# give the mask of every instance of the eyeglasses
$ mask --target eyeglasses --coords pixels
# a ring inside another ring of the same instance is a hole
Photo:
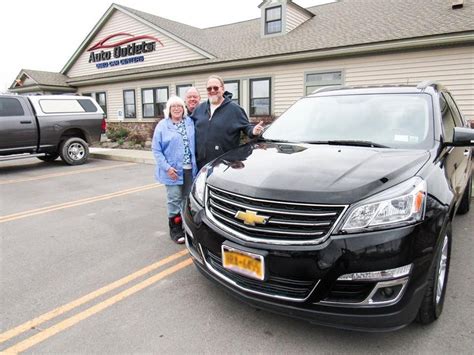
[[[205,88],[207,89],[207,92],[217,91],[222,87],[220,86],[213,86]]]

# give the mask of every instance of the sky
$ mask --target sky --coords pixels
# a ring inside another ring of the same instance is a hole
[[[0,92],[6,92],[8,88],[22,69],[29,69],[56,72],[60,71],[110,6],[114,0],[14,0],[0,2],[0,41],[1,46],[0,67]],[[260,17],[260,11],[258,7],[262,0],[174,0],[170,1],[158,0],[115,0],[116,3],[172,20],[200,28],[204,28],[248,20]],[[315,6],[332,0],[296,0],[293,2],[303,7]]]

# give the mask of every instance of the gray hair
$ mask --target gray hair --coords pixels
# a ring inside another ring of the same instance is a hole
[[[206,83],[210,81],[208,80],[214,79],[218,80],[223,88],[224,86],[224,81],[220,76],[214,75],[210,75],[212,76],[209,76],[206,82]]]
[[[186,91],[185,93],[185,97],[186,99],[188,95],[191,91],[195,91],[199,97],[199,98],[201,97],[199,92],[196,87],[192,86],[193,87],[189,87]]]
[[[183,118],[185,115],[186,117],[188,113],[184,102],[179,96],[174,96],[173,94],[168,100],[166,104],[166,108],[164,110],[164,117],[166,118],[170,117],[170,107],[173,105],[179,105],[183,107]]]

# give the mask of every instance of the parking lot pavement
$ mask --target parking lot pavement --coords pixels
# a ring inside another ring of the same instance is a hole
[[[130,353],[134,352],[165,353],[389,353],[471,353],[474,346],[473,288],[474,248],[474,213],[457,217],[453,227],[455,236],[447,297],[442,318],[429,328],[414,324],[394,333],[368,334],[326,328],[257,310],[236,300],[201,276],[192,265],[185,249],[171,242],[168,237],[164,188],[153,180],[153,165],[93,159],[83,166],[69,167],[59,161],[49,164],[30,159],[0,165],[0,224],[1,244],[0,351],[51,353]]]

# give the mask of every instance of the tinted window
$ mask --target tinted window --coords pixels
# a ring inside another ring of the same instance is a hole
[[[369,141],[394,148],[406,148],[425,149],[433,146],[431,99],[429,95],[423,94],[369,94],[365,95],[346,95],[322,97],[310,97],[302,99],[295,104],[271,125],[264,134],[264,138],[269,139],[297,142],[323,142],[333,140],[350,140]]]
[[[456,125],[454,119],[447,103],[443,95],[440,95],[440,107],[442,115],[442,122],[444,133],[444,138],[446,142],[451,142],[453,137],[453,132],[454,128]]]
[[[460,113],[455,103],[450,94],[446,93],[443,94],[447,102],[453,116],[456,126],[460,127],[464,126],[464,122]]]
[[[0,116],[4,117],[7,116],[24,116],[24,111],[19,100],[12,98],[0,98]]]
[[[87,112],[97,112],[97,108],[96,107],[90,100],[80,99],[78,101],[82,108]]]

